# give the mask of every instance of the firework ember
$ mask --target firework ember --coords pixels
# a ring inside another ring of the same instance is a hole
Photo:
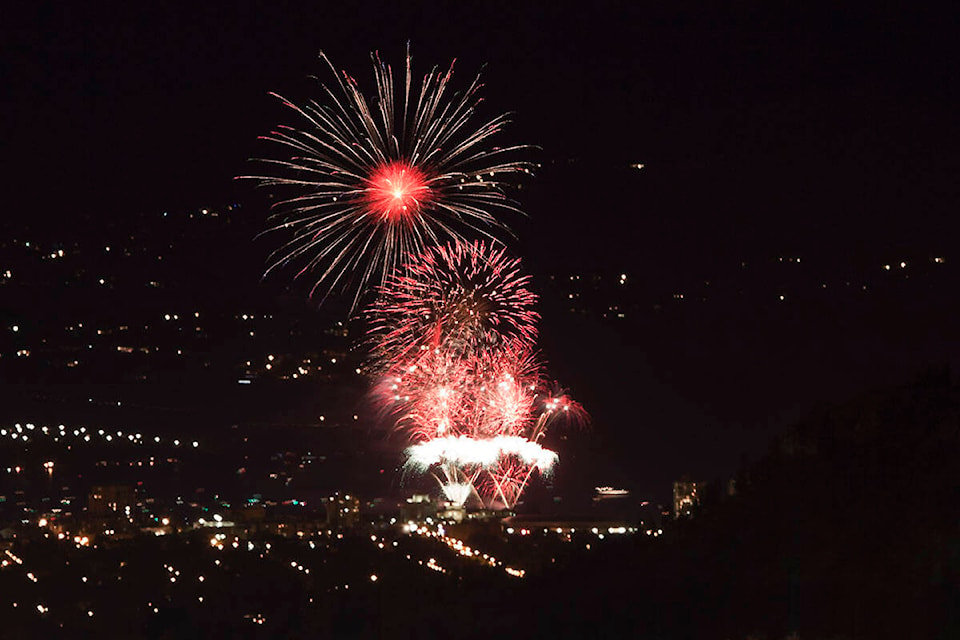
[[[476,113],[481,85],[478,75],[463,91],[453,93],[450,88],[453,67],[441,72],[435,66],[415,88],[409,50],[399,92],[395,87],[393,69],[373,55],[376,98],[369,102],[355,80],[345,73],[338,73],[325,55],[320,56],[333,72],[334,84],[322,86],[323,100],[298,104],[276,96],[299,116],[300,127],[283,126],[264,138],[287,148],[288,157],[262,161],[265,173],[246,177],[282,192],[274,210],[272,230],[284,230],[294,236],[272,255],[268,271],[290,263],[299,265],[299,275],[311,274],[315,279],[314,291],[352,290],[354,306],[369,280],[379,283],[408,257],[420,255],[427,247],[476,233],[493,238],[507,229],[499,214],[517,209],[504,193],[508,183],[534,167],[528,162],[512,159],[527,146],[494,147],[489,144],[508,121],[505,115],[478,121]]]

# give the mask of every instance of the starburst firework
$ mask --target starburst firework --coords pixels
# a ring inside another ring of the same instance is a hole
[[[494,147],[490,141],[508,121],[506,114],[480,121],[476,113],[481,85],[479,75],[461,93],[450,90],[453,64],[445,72],[433,67],[416,89],[408,50],[401,87],[396,88],[392,68],[373,55],[376,97],[369,102],[352,76],[338,72],[323,53],[321,57],[333,73],[335,83],[322,86],[323,99],[299,104],[277,96],[300,117],[300,126],[281,126],[264,138],[286,147],[289,157],[263,160],[266,168],[262,175],[245,176],[282,192],[274,209],[272,230],[285,230],[294,236],[273,253],[267,272],[291,262],[300,266],[298,275],[312,274],[316,279],[313,291],[352,290],[354,306],[368,281],[380,282],[409,256],[419,255],[426,247],[477,233],[494,239],[508,229],[498,215],[518,209],[505,195],[506,184],[534,167],[531,163],[513,158],[526,146]]]

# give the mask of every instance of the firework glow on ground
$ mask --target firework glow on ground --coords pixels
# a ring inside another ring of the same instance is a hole
[[[409,49],[399,83],[395,81],[393,68],[372,54],[376,97],[369,100],[357,81],[345,72],[339,72],[322,52],[321,58],[333,75],[333,83],[321,85],[322,99],[299,103],[277,96],[297,116],[298,126],[281,126],[263,138],[285,148],[284,158],[260,160],[262,174],[246,176],[278,194],[269,231],[284,231],[293,237],[273,253],[267,272],[289,264],[297,265],[299,275],[315,278],[314,292],[350,291],[356,304],[368,283],[379,284],[404,261],[446,241],[478,235],[490,238],[503,236],[508,228],[501,215],[518,210],[505,191],[522,174],[530,174],[534,164],[513,158],[527,146],[492,147],[491,142],[509,121],[506,114],[483,120],[476,112],[482,86],[479,75],[463,90],[452,89],[453,63],[446,71],[433,67],[416,86]]]

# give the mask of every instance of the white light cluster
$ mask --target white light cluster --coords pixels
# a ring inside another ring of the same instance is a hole
[[[408,458],[407,464],[417,468],[424,469],[444,461],[465,465],[491,466],[503,457],[514,455],[518,457],[526,464],[534,465],[542,472],[549,472],[558,459],[558,455],[553,451],[543,448],[537,443],[518,436],[501,436],[480,440],[465,436],[449,436],[433,439],[409,447],[406,451]]]
[[[91,442],[92,438],[98,437],[107,442],[121,441],[125,440],[136,445],[142,445],[151,438],[140,433],[125,433],[120,430],[110,433],[103,429],[99,429],[95,431],[84,426],[68,430],[63,424],[52,426],[45,425],[38,427],[33,423],[17,423],[9,427],[0,429],[0,437],[7,437],[27,443],[34,439],[45,437],[57,442],[63,441],[68,442],[73,438],[87,443]],[[178,439],[173,439],[173,445],[178,447],[182,444],[186,445],[186,441],[182,442]],[[160,436],[153,436],[153,442],[159,444],[162,440]],[[198,441],[193,441],[189,444],[194,448],[199,448],[200,444]]]

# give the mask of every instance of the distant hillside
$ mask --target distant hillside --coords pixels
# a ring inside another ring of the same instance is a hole
[[[764,458],[740,472],[736,495],[707,502],[692,520],[678,522],[659,545],[640,539],[633,554],[595,555],[569,573],[578,585],[591,584],[590,595],[584,598],[583,587],[569,604],[577,621],[601,620],[604,627],[660,634],[670,638],[788,638],[792,632],[804,639],[960,638],[960,391],[945,372],[933,372],[913,385],[876,391],[811,417],[778,439]],[[565,579],[549,586],[562,604],[576,586]]]

